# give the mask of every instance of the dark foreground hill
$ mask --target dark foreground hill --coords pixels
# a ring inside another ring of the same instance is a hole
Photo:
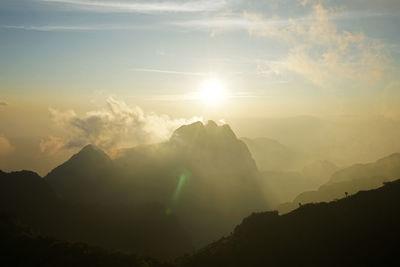
[[[72,203],[58,197],[46,180],[42,178],[34,172],[26,171],[7,173],[0,171],[0,212],[10,213],[39,232],[53,236],[59,239],[83,242],[99,245],[110,248],[132,251],[145,255],[150,255],[162,258],[170,258],[180,255],[185,251],[193,249],[191,243],[182,227],[181,223],[174,214],[166,214],[164,206],[156,203],[136,204],[111,203],[102,205],[82,202],[78,203]]]
[[[277,212],[255,213],[244,219],[231,235],[207,246],[193,255],[185,258],[181,261],[181,266],[326,266],[399,266],[400,262],[398,256],[400,252],[400,180],[386,184],[381,188],[369,191],[363,191],[343,199],[328,203],[311,204],[305,205],[287,214],[279,216]]]
[[[141,257],[133,254],[114,251],[88,245],[84,243],[76,243],[63,241],[42,235],[34,231],[29,227],[20,223],[19,221],[10,215],[0,214],[0,266],[58,266],[62,267],[77,266],[109,266],[118,267],[122,266],[141,267],[166,267],[171,265],[164,264],[154,259]]]

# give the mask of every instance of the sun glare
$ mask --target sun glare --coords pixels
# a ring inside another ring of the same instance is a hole
[[[214,103],[219,101],[225,98],[226,96],[224,85],[221,81],[213,79],[212,80],[208,80],[203,83],[201,89],[199,93],[199,98],[206,102],[210,103]]]

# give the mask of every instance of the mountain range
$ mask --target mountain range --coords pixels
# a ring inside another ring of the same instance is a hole
[[[58,238],[89,242],[119,249],[133,249],[138,252],[161,257],[170,257],[203,245],[229,232],[244,217],[252,212],[268,209],[268,202],[260,185],[262,178],[250,153],[245,144],[237,138],[228,125],[219,126],[210,120],[206,125],[200,122],[183,126],[176,130],[168,141],[160,143],[120,150],[116,158],[112,159],[100,149],[92,145],[88,145],[64,163],[54,169],[43,178],[34,173],[28,172],[2,174],[5,178],[1,180],[22,191],[15,192],[11,195],[4,191],[4,207],[17,212],[18,216],[42,232],[51,234]],[[23,192],[35,182],[37,191]],[[36,204],[35,195],[47,199]],[[175,244],[163,250],[173,239]],[[68,224],[77,225],[69,228]]]
[[[16,255],[12,248],[28,251],[37,245],[41,248],[38,255],[46,251],[55,257],[66,250],[80,262],[98,262],[100,256],[118,266],[158,266],[159,262],[139,255],[147,255],[165,260],[180,257],[173,265],[184,266],[290,266],[328,265],[321,262],[329,257],[329,251],[338,251],[339,255],[330,265],[339,266],[338,258],[354,266],[355,255],[361,259],[363,251],[368,251],[367,244],[375,251],[364,260],[374,262],[379,255],[389,257],[388,253],[394,251],[393,242],[398,233],[393,224],[398,223],[396,193],[400,192],[400,182],[388,183],[382,188],[368,192],[356,193],[362,190],[376,189],[384,183],[400,179],[400,154],[394,154],[372,163],[353,165],[342,169],[327,160],[308,159],[293,170],[284,169],[284,162],[292,162],[291,150],[281,144],[269,139],[239,139],[228,125],[218,125],[212,121],[205,123],[199,122],[179,127],[166,142],[121,149],[113,159],[96,146],[87,145],[65,162],[51,171],[43,178],[30,170],[7,173],[0,171],[0,214],[0,234],[6,231],[4,247],[11,241],[10,251]],[[92,245],[133,252],[128,255],[92,247]],[[32,253],[28,261],[35,264],[40,259]],[[30,226],[32,230],[22,227],[18,220]],[[260,171],[260,162],[269,168]],[[378,239],[381,249],[371,242]],[[95,254],[94,259],[81,250]],[[60,245],[60,250],[53,248],[55,243]],[[387,221],[389,228],[382,230]],[[65,262],[70,260],[57,256]],[[281,215],[272,209],[278,208]],[[316,252],[314,259],[310,251]],[[393,233],[392,239],[387,230]]]

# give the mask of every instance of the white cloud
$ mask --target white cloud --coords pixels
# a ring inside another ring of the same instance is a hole
[[[188,124],[203,119],[196,117],[189,119],[172,119],[166,115],[160,115],[153,113],[146,113],[139,107],[130,107],[125,102],[109,97],[107,100],[107,108],[88,112],[81,116],[77,115],[74,111],[61,112],[54,109],[49,110],[52,119],[60,126],[64,129],[67,135],[64,141],[54,138],[42,143],[42,150],[52,149],[53,146],[60,147],[60,143],[64,143],[63,148],[81,147],[89,143],[94,144],[106,150],[111,150],[115,148],[126,147],[142,144],[159,142],[167,140],[175,129],[184,124]]]
[[[0,156],[5,156],[14,150],[14,148],[10,143],[8,139],[2,135],[0,135]]]
[[[147,13],[174,12],[190,12],[213,11],[219,10],[227,5],[225,0],[215,0],[179,1],[129,1],[102,1],[80,0],[39,0],[42,2],[54,3],[67,5],[78,8],[82,8],[89,11],[122,12]]]
[[[299,20],[291,20],[287,26],[281,28],[273,27],[267,27],[263,24],[249,29],[249,34],[258,36],[278,38],[288,44],[290,48],[286,57],[280,59],[279,62],[272,65],[268,62],[264,65],[268,70],[277,73],[294,73],[299,75],[322,87],[336,86],[352,82],[356,82],[369,83],[378,81],[381,78],[390,70],[390,57],[384,44],[379,41],[367,37],[362,32],[354,33],[339,30],[332,16],[332,10],[326,8],[320,4],[312,6],[310,18]],[[250,14],[245,14],[245,16],[256,21],[261,21],[264,19]]]

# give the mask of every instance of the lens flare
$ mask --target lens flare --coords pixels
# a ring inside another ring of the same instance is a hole
[[[187,180],[191,177],[191,173],[187,170],[184,170],[181,174],[179,179],[178,184],[176,188],[172,197],[171,203],[170,207],[166,210],[166,214],[168,215],[172,213],[176,206],[179,200],[179,198],[181,194],[182,189]]]

